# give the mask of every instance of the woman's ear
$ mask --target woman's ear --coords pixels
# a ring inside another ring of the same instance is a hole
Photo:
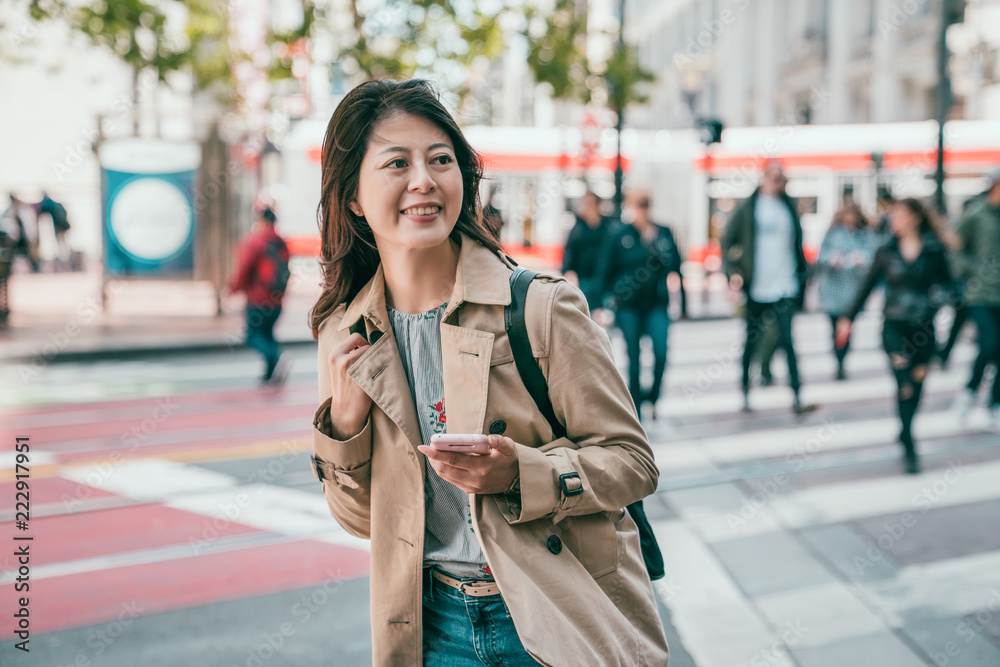
[[[364,218],[363,212],[357,202],[353,201],[348,205],[351,212],[355,215],[360,218]]]

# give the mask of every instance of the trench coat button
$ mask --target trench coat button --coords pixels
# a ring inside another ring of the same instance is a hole
[[[547,541],[547,547],[549,551],[553,554],[559,554],[563,547],[561,539],[555,535],[550,535]]]
[[[507,425],[505,421],[501,419],[497,419],[490,424],[489,431],[490,434],[504,434]]]
[[[369,343],[373,345],[383,336],[382,332],[377,330],[373,330],[369,336]]]

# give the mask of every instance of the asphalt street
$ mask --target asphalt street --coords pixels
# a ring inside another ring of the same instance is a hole
[[[369,665],[368,544],[345,533],[332,518],[308,466],[310,417],[315,405],[315,349],[303,343],[289,349],[294,363],[288,385],[279,391],[257,387],[261,361],[245,350],[47,364],[26,380],[15,363],[0,369],[0,399],[5,458],[0,465],[0,540],[30,535],[30,654],[18,650],[12,614],[20,608],[14,589],[19,567],[12,547],[0,551],[2,665],[188,666]],[[958,346],[948,369],[933,368],[915,430],[925,469],[919,477],[901,474],[891,375],[878,344],[878,318],[862,317],[844,382],[836,382],[825,317],[806,315],[795,321],[806,400],[818,409],[795,417],[780,355],[774,363],[777,385],[753,390],[751,414],[741,414],[738,386],[740,321],[675,322],[670,332],[670,366],[657,420],[646,423],[661,472],[660,488],[646,506],[665,554],[668,575],[656,585],[675,667],[747,665],[1000,666],[1000,533],[995,529],[1000,503],[1000,437],[990,426],[980,405],[962,422],[948,407],[965,378],[974,349],[967,340]],[[15,523],[15,440],[20,436],[30,442],[30,519],[26,531]]]

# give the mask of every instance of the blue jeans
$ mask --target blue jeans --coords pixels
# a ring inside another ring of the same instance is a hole
[[[994,377],[990,400],[991,406],[1000,405],[1000,308],[982,305],[969,305],[968,310],[970,316],[976,324],[979,350],[972,369],[972,373],[967,388],[971,391],[977,391],[981,382],[986,368],[991,363],[997,365],[997,372]]]
[[[429,576],[429,568],[424,573],[423,618],[423,644],[424,666],[431,667],[535,667],[539,664],[523,648],[501,594],[479,597],[469,596]]]
[[[628,381],[630,393],[637,410],[641,411],[641,405],[644,400],[656,403],[660,395],[664,373],[667,362],[667,340],[670,321],[666,306],[658,306],[642,310],[624,307],[615,311],[616,323],[621,330],[626,344],[629,361]],[[640,375],[640,342],[643,335],[648,335],[652,341],[654,360],[652,387],[645,393],[641,390]]]
[[[274,370],[280,355],[279,346],[274,337],[273,330],[276,322],[281,313],[281,306],[248,306],[247,314],[246,344],[264,357],[266,366],[263,381],[269,380]]]

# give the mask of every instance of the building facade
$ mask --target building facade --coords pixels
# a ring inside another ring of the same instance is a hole
[[[626,0],[626,36],[639,46],[641,63],[658,75],[650,106],[632,111],[630,120],[636,126],[652,128],[690,128],[697,116],[719,117],[727,126],[759,126],[820,123],[875,123],[923,120],[936,117],[937,60],[942,0]],[[1000,1],[974,0],[967,3],[966,22],[949,28],[950,68],[956,100],[951,117],[970,119],[1000,118],[1000,80],[997,56],[1000,45]]]

